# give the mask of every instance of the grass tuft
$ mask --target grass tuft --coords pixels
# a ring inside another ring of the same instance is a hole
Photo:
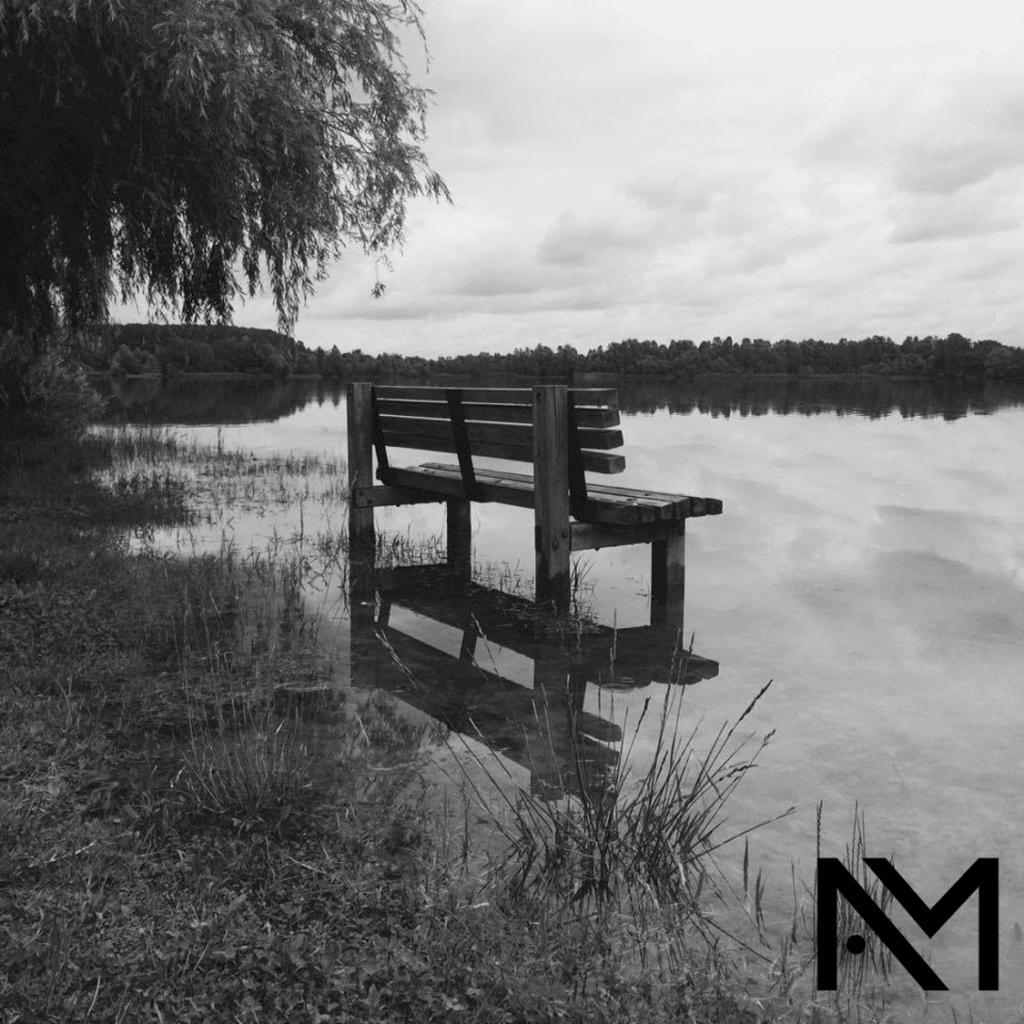
[[[665,686],[660,704],[648,697],[610,777],[596,776],[585,753],[587,744],[569,702],[575,778],[570,799],[553,799],[544,794],[519,790],[509,798],[513,824],[507,835],[511,847],[504,868],[510,895],[519,900],[532,891],[543,897],[555,895],[584,909],[642,905],[646,902],[696,911],[707,877],[707,859],[738,835],[722,836],[723,814],[728,799],[771,738],[771,732],[748,754],[746,740],[736,740],[736,731],[769,688],[763,687],[734,724],[721,727],[705,751],[698,750],[699,725],[687,730],[682,718],[683,688]],[[632,752],[650,714],[657,714],[655,746],[641,767]]]

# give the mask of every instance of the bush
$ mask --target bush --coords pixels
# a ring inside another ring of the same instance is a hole
[[[109,372],[116,376],[124,376],[128,374],[135,374],[139,372],[139,363],[138,358],[134,351],[126,345],[122,344],[117,351],[110,363]]]
[[[5,432],[78,439],[103,411],[103,401],[89,384],[84,370],[58,343],[36,355],[27,341],[11,332],[5,332],[0,338],[0,415],[5,421]]]

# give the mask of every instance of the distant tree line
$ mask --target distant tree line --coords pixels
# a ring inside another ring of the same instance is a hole
[[[973,341],[959,334],[906,338],[901,344],[882,336],[831,343],[810,338],[803,341],[719,338],[704,341],[674,340],[664,344],[649,340],[628,339],[582,353],[571,346],[520,348],[508,354],[455,355],[429,359],[421,356],[389,354],[373,356],[356,349],[342,353],[337,347],[313,350],[277,331],[223,326],[128,324],[94,328],[81,354],[89,368],[120,375],[151,373],[237,372],[276,377],[303,374],[342,379],[388,376],[455,376],[479,379],[510,377],[566,378],[583,372],[683,380],[706,374],[859,375],[920,378],[1024,380],[1024,351],[993,340]]]
[[[467,374],[510,374],[564,376],[581,373],[605,373],[686,379],[704,374],[863,375],[932,378],[975,378],[1024,379],[1024,350],[989,340],[974,342],[956,333],[945,337],[907,337],[900,345],[886,337],[876,336],[856,341],[843,339],[836,343],[810,339],[798,342],[743,338],[739,343],[729,337],[703,341],[673,340],[667,344],[629,339],[579,354],[572,346],[521,348],[508,355],[452,356],[431,361],[440,372]]]

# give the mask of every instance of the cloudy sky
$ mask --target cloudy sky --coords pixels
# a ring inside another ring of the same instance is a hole
[[[373,300],[374,265],[352,250],[301,315],[295,334],[307,344],[430,354],[569,344],[583,350],[625,338],[816,337],[961,333],[1024,345],[1024,6],[1007,1],[865,0],[840,5],[819,0],[586,0],[438,0],[424,4],[431,69],[422,74],[422,49],[412,44],[407,55],[418,81],[435,91],[426,153],[451,188],[454,206],[417,202],[409,209],[407,245],[383,274],[387,296]],[[270,301],[256,300],[236,310],[236,324],[275,326]]]

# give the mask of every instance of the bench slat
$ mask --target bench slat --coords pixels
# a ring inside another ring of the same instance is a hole
[[[494,406],[475,403],[463,402],[464,417],[467,422],[478,421],[533,424],[532,404],[499,404]],[[427,401],[381,398],[377,401],[378,411],[382,414],[448,419],[448,407],[446,401]],[[602,429],[620,426],[619,410],[597,407],[576,407],[578,426]]]
[[[587,488],[590,497],[601,501],[627,507],[635,506],[659,511],[658,519],[677,519],[722,514],[722,501],[718,499],[630,489],[611,485],[590,483]],[[523,485],[532,485],[532,477],[527,474],[489,470],[477,470],[477,477],[484,480],[496,480]],[[457,472],[457,467],[439,463],[427,463],[417,468],[433,472]]]
[[[491,501],[533,509],[535,504],[533,476],[517,474],[486,473],[480,471],[477,475],[474,500],[485,502]],[[463,497],[463,488],[461,475],[457,466],[438,466],[434,467],[390,468],[383,476],[384,482],[395,486],[434,489],[440,493],[454,497]],[[621,499],[612,499],[613,503],[607,505],[596,502],[588,502],[588,520],[630,525],[654,520],[656,513],[654,509],[623,503]]]
[[[632,526],[721,513],[721,501],[674,494],[669,502],[645,496],[641,493],[601,493],[599,484],[590,489],[586,510],[586,522]],[[498,502],[529,508],[534,506],[533,475],[479,469],[476,474],[477,500]],[[383,478],[387,484],[433,490],[455,497],[462,497],[462,484],[458,466],[432,463],[413,468],[389,469]],[[642,537],[636,542],[644,542]]]
[[[381,427],[385,434],[399,434],[435,438],[453,442],[454,436],[450,420],[386,415],[381,415],[380,420]],[[533,445],[533,426],[525,424],[489,423],[466,422],[466,429],[470,441],[506,444],[525,447]],[[579,431],[581,447],[585,449],[609,450],[623,446],[623,437],[620,430],[599,430],[582,427]]]
[[[354,508],[366,508],[425,503],[435,503],[446,500],[433,491],[427,491],[383,485],[371,485],[352,488],[351,499]]]
[[[390,468],[380,476],[386,484],[398,487],[409,487],[433,491],[455,498],[463,498],[463,486],[458,467],[444,467],[451,472],[440,473],[423,471],[423,467],[415,468]],[[529,478],[529,486],[524,486],[521,482],[513,481],[507,484],[501,481],[489,480],[485,483],[477,483],[475,500],[496,502],[526,508],[533,508],[534,500],[532,478]]]
[[[398,432],[385,430],[382,435],[385,444],[394,447],[454,453],[454,442],[450,437],[430,437],[420,433]],[[519,445],[511,443],[476,440],[471,438],[470,447],[474,455],[533,463],[533,445]],[[593,472],[612,474],[622,472],[625,467],[625,459],[621,455],[598,451],[583,450],[581,454],[585,470]]]
[[[455,453],[454,440],[450,437],[432,437],[419,433],[384,431],[383,436],[384,442],[390,447]],[[487,456],[517,461],[532,462],[532,446],[503,443],[471,441],[470,447],[473,455]]]
[[[532,387],[522,388],[460,388],[463,402],[489,404],[524,404],[532,407],[533,397]],[[378,399],[437,400],[445,391],[445,387],[381,385],[374,385]],[[570,388],[578,406],[601,406],[618,409],[618,392],[617,388],[603,389]]]

